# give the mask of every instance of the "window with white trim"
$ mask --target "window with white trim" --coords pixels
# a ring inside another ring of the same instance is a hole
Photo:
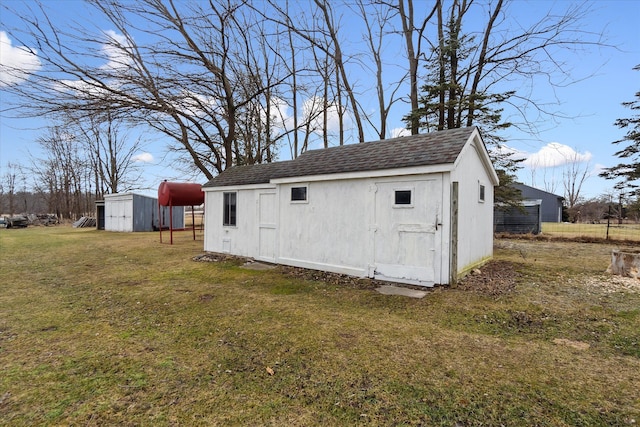
[[[410,207],[413,205],[412,194],[412,189],[397,189],[394,193],[394,206],[399,207]]]
[[[237,192],[223,192],[223,226],[236,226],[237,218]]]
[[[481,184],[479,184],[479,200],[480,202],[484,202],[485,200],[485,186]]]
[[[307,186],[301,186],[297,187],[292,187],[291,190],[291,201],[294,202],[302,202],[307,201]]]

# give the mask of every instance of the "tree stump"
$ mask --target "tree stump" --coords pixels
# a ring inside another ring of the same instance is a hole
[[[611,264],[607,270],[609,273],[626,277],[631,277],[636,279],[640,279],[640,251],[628,251],[612,250],[612,259]]]

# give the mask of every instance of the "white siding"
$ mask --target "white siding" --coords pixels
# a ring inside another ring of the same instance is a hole
[[[369,181],[360,179],[312,182],[308,183],[307,202],[291,202],[291,188],[305,185],[305,183],[285,184],[280,186],[279,200],[280,212],[279,247],[279,259],[282,263],[364,276],[367,274],[368,264],[371,255],[368,241],[372,207],[372,195],[369,190]]]
[[[449,201],[442,198],[443,173],[413,176],[304,181],[285,183],[267,189],[227,188],[205,189],[206,218],[205,251],[224,252],[290,265],[366,277],[428,285],[446,282],[448,271],[448,253],[442,253],[440,249],[448,232],[443,206]],[[237,226],[223,226],[223,192],[237,192]],[[412,207],[393,206],[396,189],[412,189]],[[307,201],[291,201],[291,188],[307,186]]]
[[[493,256],[493,208],[494,190],[493,183],[476,151],[478,142],[473,140],[473,143],[466,146],[460,156],[460,160],[450,180],[459,182],[458,235],[457,249],[458,255],[458,274]],[[484,186],[485,196],[484,201],[479,201],[479,192],[480,184]]]
[[[252,189],[239,189],[230,187],[220,191],[205,191],[205,232],[204,247],[206,251],[226,253],[249,257],[259,257],[259,232],[258,221],[259,200],[257,195],[260,190]],[[223,226],[223,192],[236,192],[236,226]]]

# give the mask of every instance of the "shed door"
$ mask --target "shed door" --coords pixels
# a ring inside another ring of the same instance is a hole
[[[417,181],[376,183],[375,201],[374,274],[375,278],[432,286],[435,282],[440,282],[442,215],[442,177],[436,174],[433,179]]]
[[[133,203],[131,199],[116,199],[105,202],[106,212],[105,211],[106,216],[105,220],[109,223],[105,225],[109,231],[128,232],[133,231]]]
[[[275,262],[276,232],[276,196],[275,192],[263,192],[258,194],[258,213],[259,233],[258,237],[259,241],[259,259],[270,262]]]

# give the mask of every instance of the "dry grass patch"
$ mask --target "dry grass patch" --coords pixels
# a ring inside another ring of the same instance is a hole
[[[4,262],[0,271],[0,368],[0,425],[441,425],[590,426],[633,425],[640,420],[639,373],[640,294],[624,290],[603,291],[588,280],[606,280],[607,248],[596,245],[534,246],[540,242],[497,241],[496,261],[459,288],[437,288],[422,300],[380,295],[364,284],[284,271],[252,271],[240,268],[235,261],[195,262],[191,259],[202,252],[202,243],[184,235],[174,236],[175,245],[159,244],[156,233],[119,234],[59,227],[0,231]],[[588,344],[588,349],[553,343],[557,339]]]

